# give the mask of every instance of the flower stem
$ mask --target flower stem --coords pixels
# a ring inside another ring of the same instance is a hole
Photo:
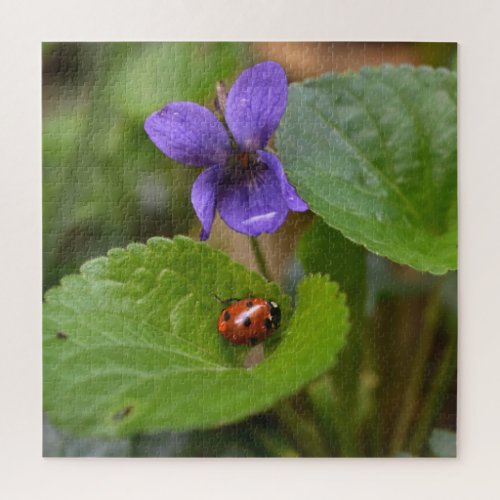
[[[256,260],[259,271],[263,276],[266,280],[271,281],[271,278],[268,271],[265,259],[258,240],[257,237],[250,237],[250,241],[253,253]]]
[[[224,117],[227,94],[225,82],[221,80],[216,83],[216,94],[215,105],[218,112]]]

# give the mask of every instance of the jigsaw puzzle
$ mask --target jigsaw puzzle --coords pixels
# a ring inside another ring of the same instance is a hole
[[[50,43],[43,43],[43,354],[44,456],[205,457],[448,457],[456,455],[457,265],[457,55],[455,43],[342,43],[338,42],[202,43]]]

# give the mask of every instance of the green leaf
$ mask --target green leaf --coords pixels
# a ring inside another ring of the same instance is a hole
[[[339,283],[341,290],[346,293],[350,311],[356,311],[356,315],[362,315],[364,310],[366,297],[366,253],[364,248],[349,241],[338,231],[325,224],[321,219],[316,219],[312,225],[302,234],[298,249],[298,255],[307,273],[315,273],[328,274],[335,282]]]
[[[346,237],[376,253],[421,271],[442,274],[457,266],[457,178],[456,174],[457,152],[456,129],[456,74],[443,69],[383,66],[377,69],[366,68],[355,74],[327,74],[317,79],[290,85],[287,111],[278,132],[278,146],[284,167],[291,181],[313,210],[331,226],[341,231]]]
[[[177,430],[210,427],[238,420],[248,415],[268,408],[280,399],[293,393],[333,365],[348,328],[348,311],[337,285],[319,275],[308,277],[298,287],[297,305],[292,317],[289,298],[281,292],[276,284],[267,282],[259,275],[232,261],[221,252],[183,237],[173,239],[152,238],[147,245],[133,244],[126,249],[111,250],[107,256],[83,264],[80,275],[65,276],[60,287],[48,290],[44,307],[44,406],[51,421],[78,434],[114,436],[169,429]],[[216,323],[221,307],[212,294],[222,297],[262,296],[277,301],[282,308],[282,328],[275,335],[281,336],[266,346],[266,360],[251,369],[242,368],[242,359],[250,348],[231,345],[217,333]]]

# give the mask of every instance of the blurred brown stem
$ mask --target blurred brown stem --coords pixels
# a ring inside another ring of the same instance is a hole
[[[391,455],[399,453],[406,444],[408,432],[415,414],[416,405],[424,384],[425,369],[429,356],[431,352],[439,318],[440,306],[440,302],[441,282],[439,282],[430,294],[424,313],[423,323],[421,335],[417,345],[412,369],[399,416],[395,428],[389,450]]]
[[[423,404],[420,416],[413,434],[410,440],[409,449],[413,456],[420,456],[429,436],[434,421],[443,404],[445,395],[456,368],[457,344],[457,335],[453,332],[449,334],[449,339],[443,354],[428,395]]]

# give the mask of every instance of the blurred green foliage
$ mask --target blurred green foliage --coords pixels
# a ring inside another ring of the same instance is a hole
[[[122,246],[132,241],[143,241],[154,235],[170,236],[187,231],[194,216],[189,203],[191,185],[198,171],[175,163],[157,151],[143,130],[143,123],[147,116],[172,100],[189,100],[210,105],[216,81],[222,79],[232,80],[239,69],[248,62],[249,54],[246,44],[204,43],[92,43],[58,44],[43,44],[43,209],[44,289],[54,286],[63,275],[74,271],[88,258],[104,254],[112,246]]]

